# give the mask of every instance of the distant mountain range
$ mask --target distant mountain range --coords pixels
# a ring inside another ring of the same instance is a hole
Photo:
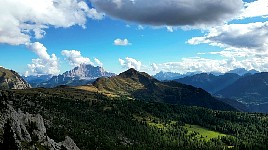
[[[241,76],[243,76],[247,74],[255,74],[260,72],[253,69],[251,70],[247,70],[244,68],[238,68],[233,70],[232,70],[226,73],[233,73],[237,74]]]
[[[40,75],[36,76],[32,75],[31,76],[27,76],[26,78],[26,76],[22,76],[22,78],[26,81],[33,87],[37,87],[40,83],[45,82],[46,82],[52,78],[54,76],[52,75]]]
[[[177,79],[182,78],[187,76],[191,76],[199,73],[201,72],[195,72],[183,74],[171,72],[164,72],[162,71],[153,76],[155,78],[161,81],[164,81]]]
[[[0,89],[24,89],[31,88],[30,84],[29,84],[22,78],[21,77],[19,74],[12,70],[9,70],[2,67],[0,67]]]
[[[252,75],[244,76],[235,81],[234,83],[215,93],[217,95],[219,95],[223,97],[235,99],[249,105],[268,105],[268,73],[259,73]],[[268,112],[268,107],[267,108],[266,112]]]
[[[60,75],[51,77],[49,76],[41,76],[36,78],[36,79],[32,77],[30,78],[25,77],[26,80],[34,86],[32,87],[43,87],[50,88],[55,87],[61,85],[67,85],[72,86],[83,85],[91,83],[95,80],[100,77],[110,77],[115,75],[114,73],[110,73],[105,71],[103,68],[98,66],[96,67],[93,66],[88,64],[81,64],[80,66],[76,67],[75,68]],[[35,80],[30,80],[30,79],[34,79]]]
[[[190,72],[183,74],[171,72],[164,72],[162,71],[158,73],[153,77],[161,81],[172,80],[178,79],[190,76],[193,76],[198,74],[202,74],[202,72]],[[243,76],[247,74],[252,74],[259,73],[258,71],[254,70],[247,70],[243,68],[239,68],[226,72],[227,73],[238,74],[239,76]],[[226,73],[214,72],[206,72],[206,74],[211,74],[215,76],[218,76],[223,75]]]
[[[212,74],[202,73],[201,74],[197,74],[192,76],[188,76],[183,78],[177,79],[174,81],[185,84],[194,86],[205,90],[212,94],[213,94],[219,91],[235,82],[235,81],[241,77],[237,74],[231,73],[227,73],[223,75],[216,76]]]
[[[239,76],[238,74],[232,73],[227,73],[223,75],[217,76],[210,74],[203,73],[178,79],[174,81],[201,88],[218,97],[224,98],[233,99],[240,102],[244,104],[248,107],[248,111],[257,112],[261,112],[268,113],[268,73],[257,73],[253,69],[252,71],[244,72],[240,69],[242,75],[242,71],[244,76]],[[228,103],[233,106],[235,104]]]

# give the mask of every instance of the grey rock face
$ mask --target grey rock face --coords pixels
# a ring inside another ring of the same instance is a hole
[[[71,138],[67,136],[63,142],[57,143],[52,139],[47,136],[46,132],[46,128],[44,124],[44,121],[42,116],[38,114],[36,115],[34,114],[24,113],[20,110],[16,111],[10,104],[6,104],[4,101],[3,103],[6,107],[6,108],[0,115],[0,128],[3,131],[0,135],[0,137],[2,136],[3,141],[0,141],[3,145],[7,144],[4,142],[6,137],[3,136],[5,132],[9,132],[9,137],[11,137],[15,142],[15,146],[20,150],[35,150],[40,148],[41,146],[43,149],[54,150],[59,150],[63,148],[65,148],[68,150],[79,150],[79,149]],[[5,124],[7,124],[11,127],[11,131],[6,131],[5,127],[4,129]],[[2,149],[1,146],[0,149]]]
[[[116,74],[107,72],[101,67],[95,67],[91,65],[85,64],[81,64],[80,66],[76,67],[75,68],[60,75],[52,77],[51,79],[45,82],[40,83],[38,86],[39,87],[49,87],[47,88],[55,87],[61,85],[75,86],[84,85],[91,83],[96,79],[102,77],[107,77],[116,76],[114,75]]]
[[[81,66],[76,67],[72,70],[68,71],[64,73],[63,74],[64,77],[69,77],[82,79],[89,80],[95,79],[99,77],[107,77],[114,76],[115,74],[107,72],[101,67],[97,66],[98,67],[93,67],[95,66],[84,64],[79,65]]]
[[[0,67],[0,89],[26,89],[31,88],[30,84],[27,83],[19,74],[14,71],[10,70]]]

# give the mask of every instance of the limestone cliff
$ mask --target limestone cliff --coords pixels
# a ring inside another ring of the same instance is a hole
[[[24,89],[31,88],[30,84],[29,84],[17,73],[15,71],[6,69],[2,67],[0,67],[0,89]]]

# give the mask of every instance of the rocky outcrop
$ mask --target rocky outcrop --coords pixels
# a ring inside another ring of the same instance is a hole
[[[53,140],[47,136],[46,132],[46,128],[44,124],[44,121],[41,115],[37,114],[37,115],[34,114],[24,113],[20,110],[16,111],[11,105],[5,102],[1,102],[3,107],[0,117],[0,132],[1,130],[0,136],[2,140],[0,141],[1,145],[0,144],[0,149],[7,149],[30,150],[42,149],[55,150],[59,150],[63,149],[72,150],[79,150],[79,149],[74,142],[70,137],[66,136],[64,141],[58,143]]]
[[[0,67],[0,89],[26,89],[31,88],[30,84],[29,84],[17,73],[15,71],[6,69],[2,67]]]

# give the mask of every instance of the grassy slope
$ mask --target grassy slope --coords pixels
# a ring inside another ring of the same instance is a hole
[[[226,136],[226,134],[223,134],[219,132],[213,131],[203,127],[196,125],[185,124],[186,125],[183,127],[187,129],[189,134],[193,133],[194,132],[198,133],[197,138],[203,139],[207,141],[212,139],[215,138]]]

